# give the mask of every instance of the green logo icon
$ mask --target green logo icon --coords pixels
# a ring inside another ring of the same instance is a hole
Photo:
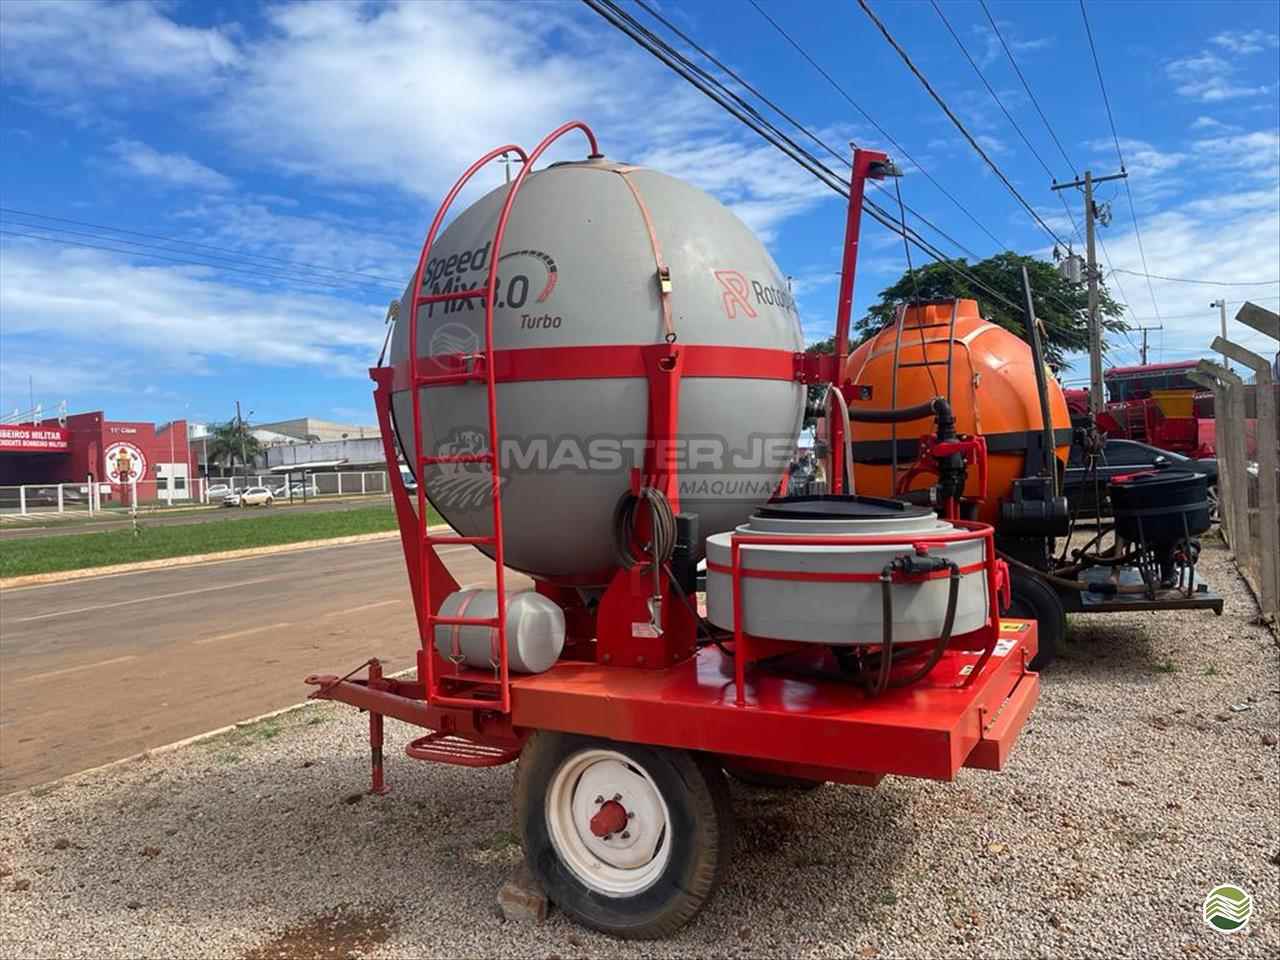
[[[1207,925],[1221,932],[1233,932],[1245,926],[1248,922],[1253,909],[1252,897],[1243,889],[1232,884],[1221,884],[1210,891],[1204,902],[1202,914]]]

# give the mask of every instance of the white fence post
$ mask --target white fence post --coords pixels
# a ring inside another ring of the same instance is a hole
[[[360,474],[361,488],[360,492],[363,496],[367,492],[366,485],[366,473],[362,470]]]

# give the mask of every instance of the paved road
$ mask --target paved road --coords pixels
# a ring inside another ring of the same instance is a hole
[[[132,525],[132,520],[126,517],[118,520],[85,521],[79,520],[55,521],[46,526],[22,527],[0,526],[0,542],[25,538],[72,535],[127,528]],[[267,512],[256,508],[252,511],[229,508],[209,508],[211,509],[185,511],[168,515],[161,513],[143,514],[139,516],[139,523],[145,526],[187,525],[246,518],[246,514],[255,515]],[[280,504],[271,508],[273,512],[285,510],[289,512],[329,512],[356,509],[377,505],[386,505],[390,510],[391,496],[369,495],[371,496],[310,500],[306,503]]]
[[[399,539],[314,549],[277,555],[5,590],[0,598],[0,793],[36,784],[297,702],[310,690],[301,681],[309,673],[344,673],[368,657],[378,655],[392,671],[413,667],[416,633]],[[492,564],[470,546],[442,547],[443,556],[460,584],[492,582]],[[507,581],[517,588],[529,582],[514,572]]]

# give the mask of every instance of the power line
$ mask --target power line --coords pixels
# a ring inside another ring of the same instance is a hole
[[[969,52],[967,48],[946,17],[937,1],[930,0],[934,10],[940,18],[990,95],[1001,111],[1052,181],[1056,180],[1053,172],[1006,107]],[[1081,239],[1079,227],[1064,195],[1060,191],[1057,194],[1071,223],[1077,239]]]
[[[959,209],[984,233],[996,244],[997,249],[1008,249],[1008,244],[998,238],[980,221],[887,131],[857,103],[837,81],[773,18],[754,0],[748,0],[757,11],[829,84],[883,136],[887,139],[904,158],[913,165],[945,196]]]
[[[1165,316],[1161,318],[1151,317],[1134,317],[1134,321],[1143,321],[1161,319],[1166,321],[1190,319],[1204,319],[1205,313],[1199,313]],[[1226,301],[1228,306],[1239,305],[1248,302],[1273,302],[1280,301],[1280,297],[1264,297],[1260,298],[1256,298],[1250,301]]]
[[[1071,161],[1026,80],[984,0],[979,1],[995,34],[1036,110],[1067,165],[1075,178],[1076,172],[1075,166]]]
[[[635,0],[638,6],[670,30],[710,62],[714,64],[809,139],[847,167],[852,167],[849,157],[838,152],[761,92],[748,81],[738,74],[663,16],[642,0]],[[682,56],[681,60],[710,82],[714,83],[762,122],[781,136],[785,136],[748,103],[709,74]],[[906,210],[949,242],[975,259],[980,259],[979,255],[951,236],[916,210],[907,205]],[[873,181],[875,187],[884,192],[889,192],[880,184]]]
[[[214,270],[234,272],[266,278],[293,282],[297,286],[332,292],[333,285],[323,285],[311,283],[298,283],[296,278],[286,275],[213,264],[206,262],[162,255],[140,250],[132,250],[72,240],[56,236],[52,237],[4,229],[0,229],[0,235],[28,238],[68,246],[94,249],[209,268]]]
[[[936,0],[930,0],[932,6],[939,17],[992,98],[1049,177],[1055,179],[1052,171],[1008,110],[977,64],[943,12]]]
[[[934,88],[882,22],[871,9],[866,0],[857,0],[859,5],[902,59],[905,64],[972,147],[1034,220],[1058,243],[1064,247],[1069,246],[1044,220],[1036,210],[1022,196],[1009,180],[998,165],[994,163],[977,141]]]
[[[1103,78],[1091,28],[1088,18],[1084,0],[1078,0],[1081,11],[1092,56],[1110,127],[1117,152],[1120,159],[1122,171],[1124,167],[1123,157],[1109,99]]]
[[[131,236],[135,236],[205,249],[220,253],[233,253],[236,260],[248,262],[259,261],[270,261],[288,266],[302,267],[314,271],[359,277],[402,287],[395,279],[356,271],[329,267],[260,254],[251,254],[232,248],[215,246],[181,238],[155,234],[6,207],[0,207],[0,213],[15,215],[37,220],[64,223]],[[56,229],[36,224],[24,224],[39,229]],[[115,242],[130,242],[122,239]]]
[[[787,138],[775,137],[744,112],[735,108],[674,59],[680,57],[677,52],[610,0],[582,0],[586,5],[621,32],[666,65],[685,80],[803,168],[812,173],[826,186],[847,199],[849,195],[848,186],[829,168]],[[1008,299],[959,266],[911,228],[906,228],[910,241],[939,263],[994,299],[1019,312],[1024,309]],[[863,207],[874,220],[901,237],[904,231],[889,213],[869,199],[864,198]],[[713,79],[713,83],[723,89],[724,85]]]
[[[1122,173],[1126,171],[1125,163],[1100,65],[1084,0],[1078,0],[1097,76]],[[1147,262],[1131,188],[1126,176],[1124,184],[1134,226],[1135,235],[1144,273],[1147,279],[1147,286],[1155,314],[1159,318],[1160,312]]]
[[[850,193],[846,182],[816,158],[759,116],[758,112],[749,108],[749,115],[731,105],[719,94],[708,86],[708,82],[729,96],[734,96],[722,82],[695,67],[693,73],[680,64],[689,62],[663,40],[641,24],[611,0],[582,0],[588,7],[742,123],[802,167],[813,174],[826,186],[847,199]],[[908,227],[905,232],[912,243],[948,270],[988,296],[990,300],[1004,305],[1016,313],[1025,313],[1024,307],[1012,301],[949,258],[921,236],[914,228]],[[863,209],[877,222],[899,236],[904,232],[892,215],[873,201],[864,197]],[[1050,300],[1071,315],[1077,311],[1051,295]]]
[[[812,173],[824,184],[847,199],[849,195],[846,181],[762,117],[754,107],[744,101],[719,80],[695,65],[611,0],[582,0],[587,6],[722,108],[802,167]],[[1025,312],[1023,306],[1010,300],[961,267],[926,240],[914,228],[906,227],[911,242],[948,270],[969,283],[973,289],[982,291],[994,302],[998,302],[1018,313]],[[905,233],[893,216],[873,201],[864,197],[863,206],[872,219],[901,237]],[[1070,316],[1078,311],[1055,296],[1046,294],[1048,299]],[[810,139],[818,139],[794,119],[788,118]],[[743,105],[746,113],[730,105],[720,93]],[[766,103],[771,101],[755,91]],[[708,83],[720,91],[709,89]]]
[[[1149,274],[1121,268],[1113,268],[1111,272],[1140,276],[1163,281],[1180,283],[1231,287],[1236,286],[1268,286],[1280,284],[1280,279],[1261,281],[1221,281],[1183,278],[1165,276],[1157,274]]]
[[[218,269],[235,270],[239,272],[250,272],[238,269],[236,265],[246,263],[255,269],[251,272],[265,276],[270,275],[286,281],[301,280],[318,286],[366,288],[374,284],[363,281],[302,271],[290,273],[251,261],[196,252],[189,256],[202,258],[182,261]],[[165,251],[169,253],[185,253],[182,250],[95,232],[77,231],[63,227],[9,220],[8,225],[41,230],[45,232],[121,244],[142,249],[128,251],[145,256],[145,251],[152,249]],[[266,270],[274,271],[267,275]]]
[[[1119,294],[1119,303],[1129,312],[1131,320],[1134,319],[1134,309],[1128,302],[1128,298],[1120,284],[1119,280],[1114,276],[1115,272],[1112,266],[1107,247],[1101,233],[1097,231],[1095,234],[1112,279]],[[1130,333],[1129,324],[1126,323],[1122,330],[1123,335],[1133,349],[1137,349],[1136,344]]]

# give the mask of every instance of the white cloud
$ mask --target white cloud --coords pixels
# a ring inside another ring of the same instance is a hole
[[[108,336],[114,353],[153,370],[203,373],[212,359],[227,359],[249,365],[307,367],[337,375],[360,376],[382,342],[384,308],[321,295],[231,285],[210,268],[138,266],[121,256],[94,251],[57,249],[24,241],[10,241],[4,246],[4,284],[0,288],[0,304],[6,339],[29,337],[58,342],[60,358],[69,371],[103,366],[102,337]]]
[[[1225,135],[1196,141],[1193,148],[1200,154],[1200,164],[1220,175],[1225,171],[1235,171],[1256,179],[1275,181],[1280,180],[1280,132],[1273,130]]]
[[[234,184],[229,178],[183,153],[163,153],[142,142],[126,140],[119,140],[111,145],[110,152],[120,161],[121,167],[129,172],[143,177],[153,184],[163,187],[188,187],[216,192],[230,190]]]
[[[1215,118],[1209,116],[1201,115],[1194,120],[1190,125],[1190,129],[1194,131],[1227,131],[1239,129],[1233,125],[1225,123]]]
[[[105,114],[123,98],[203,92],[202,123],[253,159],[355,196],[361,188],[390,186],[424,202],[406,206],[405,217],[418,225],[461,170],[498,142],[531,146],[568,116],[590,121],[608,155],[640,162],[661,157],[729,204],[767,239],[783,220],[820,203],[824,190],[746,133],[711,103],[575,6],[498,3],[290,3],[265,8],[266,29],[250,40],[239,27],[196,28],[174,22],[163,5],[139,1],[126,5],[3,2],[6,79],[79,103],[81,114]],[[172,182],[214,190],[227,186],[223,175],[182,154],[163,155],[138,143],[119,149],[132,167]],[[573,133],[552,151],[545,160],[583,156],[583,139]],[[477,191],[501,181],[498,167],[478,177]],[[699,157],[715,157],[714,165],[696,167]]]
[[[1248,31],[1232,30],[1224,31],[1211,38],[1211,42],[1235,54],[1244,55],[1261,52],[1269,48],[1275,48],[1280,45],[1280,36],[1258,29]]]
[[[583,117],[597,130],[603,151],[620,159],[659,164],[716,194],[753,226],[768,235],[782,220],[813,206],[824,194],[811,178],[744,133],[715,106],[573,7],[443,2],[428,4],[296,4],[270,8],[268,36],[243,46],[243,63],[213,113],[213,124],[244,149],[292,173],[342,185],[391,185],[425,201],[437,199],[472,161],[499,142],[513,142],[529,148],[567,117]],[[575,132],[553,150],[550,160],[583,156],[584,140]],[[480,179],[487,188],[501,179],[498,167]]]
[[[987,26],[982,24],[974,24],[970,30],[982,41],[982,48],[975,55],[975,59],[981,67],[985,68],[1003,55],[1003,50],[998,35]],[[998,21],[1005,41],[1014,54],[1029,53],[1052,46],[1053,40],[1049,37],[1041,37],[1021,39],[1011,34],[1011,24],[1006,21]]]
[[[1212,52],[1206,51],[1199,55],[1175,60],[1166,65],[1166,71],[1175,84],[1178,94],[1203,102],[1217,102],[1266,94],[1273,88],[1265,85],[1244,85],[1236,83],[1232,78],[1238,71],[1236,66]]]
[[[165,15],[164,6],[145,0],[114,4],[95,4],[74,0],[6,0],[0,4],[0,51],[3,55],[7,79],[21,81],[41,93],[70,98],[86,89],[106,89],[150,95],[159,85],[167,92],[209,90],[240,60],[231,29],[182,26]]]
[[[1225,209],[1237,212],[1206,211],[1200,200],[1142,220],[1142,238],[1150,271],[1164,276],[1223,281],[1258,281],[1276,279],[1280,262],[1280,214],[1272,194],[1269,201],[1252,192],[1235,203],[1231,194],[1221,198]],[[1206,309],[1209,302],[1220,297],[1233,303],[1277,294],[1279,287],[1197,285],[1152,279],[1152,288],[1163,319],[1162,348],[1168,358],[1209,354],[1208,346],[1217,332],[1216,314]],[[1106,234],[1106,244],[1112,267],[1141,272],[1143,267],[1136,239],[1126,218],[1120,218]],[[1107,279],[1115,296],[1117,278],[1136,316],[1151,323],[1156,313],[1144,278],[1124,274]]]
[[[345,276],[341,280],[366,283],[371,291],[384,290],[388,298],[401,292],[415,261],[421,239],[422,224],[415,218],[406,221],[390,217],[349,218],[333,214],[302,216],[287,207],[285,212],[278,211],[270,198],[242,198],[214,195],[176,212],[182,238],[196,243],[228,248],[263,261],[263,269],[293,274],[301,283],[319,283],[325,275],[357,273],[359,277]]]

